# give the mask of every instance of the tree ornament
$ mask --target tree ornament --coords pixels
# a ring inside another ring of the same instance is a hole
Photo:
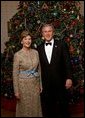
[[[40,1],[37,1],[38,7],[40,5]]]
[[[6,97],[9,95],[6,93],[3,95]]]
[[[74,12],[72,9],[71,13],[73,14]]]
[[[81,40],[80,44],[79,44],[82,49],[84,49],[84,42],[82,41]]]
[[[63,6],[63,10],[66,11],[70,11],[70,6],[71,5],[67,4]]]
[[[46,3],[44,3],[42,7],[43,10],[48,10],[48,7]]]
[[[79,32],[80,33],[84,33],[84,29],[80,29]]]
[[[70,38],[74,37],[73,36],[73,34],[70,34]]]
[[[76,19],[77,17],[77,15],[75,14],[73,14],[71,15],[70,16],[71,19]]]
[[[19,16],[24,17],[24,11],[20,11],[18,14]]]
[[[63,11],[65,12],[66,10],[64,7]]]
[[[35,43],[34,42],[33,46],[36,50],[37,47],[37,44]]]
[[[20,27],[22,27],[22,24],[20,24]]]
[[[75,27],[73,26],[77,25],[78,21],[79,20],[75,19],[71,21],[70,26]]]
[[[79,19],[79,14],[77,17],[78,21]]]
[[[57,16],[57,12],[54,12],[53,15],[56,16]]]
[[[59,19],[55,19],[53,22],[54,27],[56,28],[60,27],[61,23]]]
[[[74,49],[73,45],[70,45],[69,50],[69,51],[72,55],[74,51]]]
[[[70,16],[66,13],[62,15],[62,20],[66,20],[67,22],[67,20],[69,17]]]
[[[38,9],[40,6],[40,1],[37,1]]]
[[[38,20],[37,23],[40,24],[40,20]]]
[[[75,3],[78,10],[80,10],[81,5],[79,1]]]
[[[14,44],[13,46],[12,44],[12,48],[15,48]]]
[[[79,48],[78,50],[77,48],[77,54],[81,53],[80,52]]]
[[[78,39],[80,39],[81,35],[80,37],[80,34],[76,34],[75,38],[76,37]]]
[[[54,5],[54,9],[56,9],[56,7],[58,6]]]
[[[44,37],[42,37],[42,40],[44,40]]]
[[[14,22],[15,25],[19,25],[20,24],[20,20],[16,19]]]
[[[28,7],[28,6],[24,1],[23,5],[23,9],[25,9],[25,11]]]
[[[71,39],[68,37],[67,38],[66,36],[65,41],[69,43]]]

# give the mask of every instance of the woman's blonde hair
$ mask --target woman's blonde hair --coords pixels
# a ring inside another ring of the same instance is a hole
[[[25,30],[23,31],[22,32],[20,37],[20,41],[22,41],[24,37],[25,37],[29,35],[32,37],[31,33],[27,30]]]

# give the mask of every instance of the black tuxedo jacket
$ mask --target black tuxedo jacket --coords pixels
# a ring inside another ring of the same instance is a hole
[[[54,40],[54,41],[52,56],[50,65],[49,63],[46,56],[44,47],[44,43],[39,46],[38,46],[37,50],[38,49],[40,59],[41,67],[42,80],[43,90],[48,91],[46,92],[51,92],[53,93],[58,92],[62,93],[62,91],[63,91],[65,87],[65,83],[66,79],[71,78],[71,70],[70,57],[68,48],[65,42],[60,40],[61,41],[57,40]]]

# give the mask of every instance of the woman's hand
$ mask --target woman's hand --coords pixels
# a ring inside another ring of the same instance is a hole
[[[40,94],[42,92],[43,88],[41,86],[40,89]]]
[[[20,94],[19,93],[15,93],[16,100],[17,98],[19,101],[20,97]]]

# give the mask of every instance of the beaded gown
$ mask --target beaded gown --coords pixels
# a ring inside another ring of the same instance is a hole
[[[16,110],[16,117],[42,117],[41,107],[40,96],[40,86],[42,86],[41,79],[41,73],[39,59],[38,52],[36,50],[32,49],[31,49],[26,53],[22,48],[20,51],[16,52],[14,56],[13,69],[13,80],[14,92],[17,93],[17,91],[20,95],[20,99],[18,101],[17,99]],[[26,71],[30,71],[32,70],[37,70],[37,72],[38,76],[35,76],[31,74],[27,74],[29,73]],[[24,72],[26,73],[23,73]]]

